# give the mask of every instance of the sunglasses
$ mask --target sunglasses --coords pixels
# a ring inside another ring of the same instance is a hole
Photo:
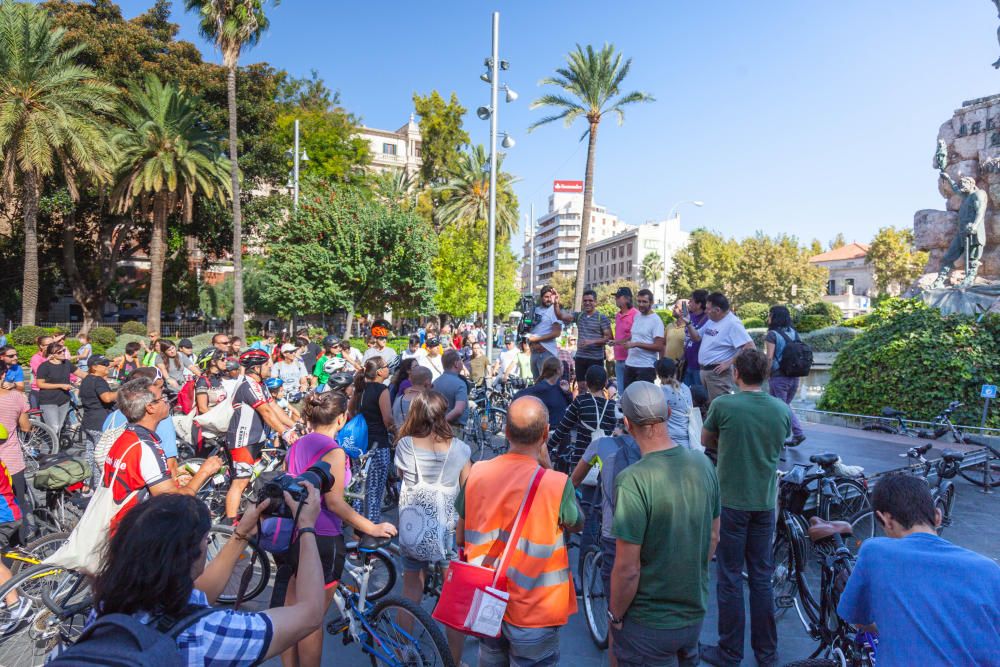
[[[4,354],[3,357],[6,358],[17,358],[17,354],[16,353],[12,353],[10,354]]]

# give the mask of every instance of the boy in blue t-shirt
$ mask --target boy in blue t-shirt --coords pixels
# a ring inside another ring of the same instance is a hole
[[[872,502],[876,517],[888,538],[873,538],[864,542],[855,566],[838,606],[838,613],[847,622],[862,626],[875,625],[878,633],[877,661],[879,666],[946,665],[1000,665],[1000,565],[981,555],[954,545],[938,536],[935,529],[941,522],[940,512],[935,509],[925,480],[908,474],[893,474],[880,479],[873,493]]]

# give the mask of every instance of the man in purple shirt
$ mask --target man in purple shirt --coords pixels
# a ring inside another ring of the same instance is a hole
[[[688,387],[701,386],[699,358],[700,338],[696,341],[691,334],[693,329],[696,333],[704,324],[708,318],[706,310],[708,291],[703,289],[698,289],[693,291],[688,301],[688,318],[685,322],[686,327],[684,352],[685,366],[683,381]]]

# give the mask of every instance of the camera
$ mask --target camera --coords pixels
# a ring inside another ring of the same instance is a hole
[[[292,510],[285,501],[284,492],[288,492],[292,499],[299,503],[305,501],[308,496],[308,491],[302,482],[309,482],[319,490],[320,494],[324,494],[330,491],[335,480],[328,463],[320,461],[309,468],[299,476],[283,473],[264,483],[254,501],[258,504],[269,498],[270,503],[263,513],[264,516],[287,518],[294,518]]]
[[[537,323],[536,318],[536,304],[533,296],[529,294],[521,297],[518,303],[517,309],[521,314],[521,318],[517,326],[517,344],[519,345],[526,340],[527,336]]]

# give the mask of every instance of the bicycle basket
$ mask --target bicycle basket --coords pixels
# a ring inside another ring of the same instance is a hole
[[[805,482],[805,467],[796,466],[783,476],[779,484],[779,499],[782,508],[795,514],[802,514],[811,494]]]

